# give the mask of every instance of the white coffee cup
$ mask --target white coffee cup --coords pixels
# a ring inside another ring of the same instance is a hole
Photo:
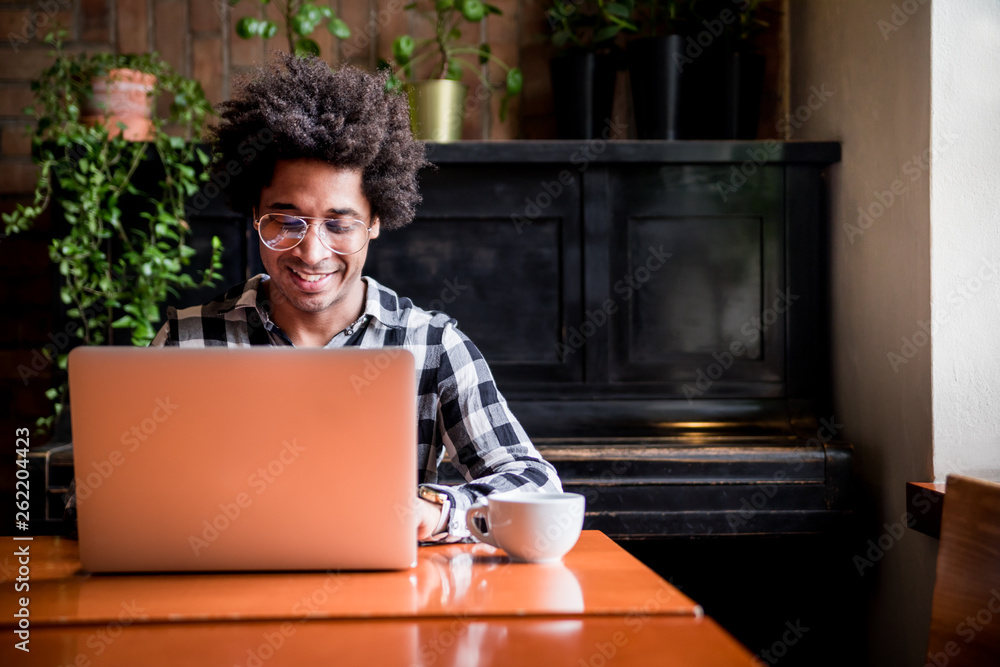
[[[483,542],[504,550],[513,561],[542,563],[559,561],[577,543],[583,524],[586,501],[582,495],[574,493],[519,492],[513,491],[490,495],[469,509],[466,518],[468,528],[474,537]],[[476,522],[476,518],[485,521],[486,529],[482,532]]]

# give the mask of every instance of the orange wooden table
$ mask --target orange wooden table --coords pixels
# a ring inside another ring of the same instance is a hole
[[[503,552],[482,544],[443,545],[419,548],[417,568],[402,572],[91,575],[80,570],[75,541],[46,537],[18,543],[7,537],[0,563],[0,607],[4,640],[0,660],[3,665],[248,665],[393,665],[562,664],[599,667],[606,664],[752,665],[752,656],[710,619],[704,617],[699,606],[598,531],[587,531],[561,564],[512,564]],[[12,624],[20,597],[29,596],[31,654],[15,650]],[[15,592],[16,558],[9,555],[22,545],[30,546],[30,591]]]

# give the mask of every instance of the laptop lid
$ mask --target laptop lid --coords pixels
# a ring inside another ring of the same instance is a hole
[[[80,556],[83,567],[91,572],[364,569],[405,569],[415,564],[416,554],[416,385],[413,355],[399,348],[372,350],[78,347],[68,355]]]

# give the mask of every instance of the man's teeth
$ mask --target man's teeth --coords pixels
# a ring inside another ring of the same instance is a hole
[[[330,274],[304,274],[299,272],[292,269],[292,272],[296,275],[301,279],[308,282],[314,282],[322,279],[328,276]]]

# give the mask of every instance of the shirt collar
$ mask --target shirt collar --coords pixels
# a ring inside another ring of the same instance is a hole
[[[372,278],[367,276],[362,278],[366,283],[368,287],[366,291],[366,301],[364,313],[389,328],[396,328],[405,327],[405,315],[400,305],[400,299],[396,293],[380,284]]]
[[[222,315],[238,308],[261,307],[257,309],[263,314],[270,311],[264,299],[264,295],[261,285],[264,280],[269,278],[264,274],[258,274],[243,284],[242,289],[234,288],[225,294],[218,311]]]
[[[383,286],[370,277],[361,277],[367,285],[364,313],[389,328],[405,327],[405,318],[398,295],[393,291]],[[239,308],[256,307],[262,318],[265,322],[269,321],[270,308],[262,284],[271,278],[265,274],[258,274],[242,285],[242,290],[234,289],[225,295],[218,312],[224,314]]]

